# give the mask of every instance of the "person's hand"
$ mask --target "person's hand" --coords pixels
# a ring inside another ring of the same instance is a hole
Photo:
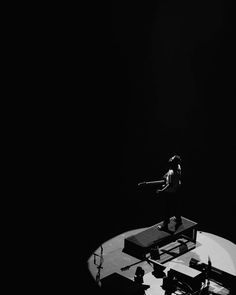
[[[157,195],[158,194],[162,191],[158,189],[156,191]]]

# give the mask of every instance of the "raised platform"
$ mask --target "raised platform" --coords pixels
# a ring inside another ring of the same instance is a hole
[[[124,240],[124,245],[123,252],[133,256],[141,259],[144,258],[147,253],[150,253],[151,249],[156,248],[157,249],[166,245],[182,239],[182,243],[185,244],[190,243],[193,247],[196,242],[197,228],[197,223],[190,220],[182,216],[183,223],[176,230],[175,228],[176,222],[174,221],[174,217],[172,217],[168,227],[168,231],[159,230],[158,226],[162,225],[162,222],[159,223],[135,235],[128,237]],[[166,255],[166,252],[161,252],[159,260],[162,264],[168,260],[164,259],[162,255]]]

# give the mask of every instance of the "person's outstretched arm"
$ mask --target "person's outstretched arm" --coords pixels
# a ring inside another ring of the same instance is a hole
[[[170,186],[171,184],[172,179],[172,175],[170,174],[169,174],[166,179],[167,179],[167,183],[166,184],[162,189],[159,189],[155,192],[157,193],[166,191]]]

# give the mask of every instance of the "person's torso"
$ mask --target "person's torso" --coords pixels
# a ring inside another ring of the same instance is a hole
[[[169,184],[169,186],[166,190],[166,192],[173,193],[177,192],[179,189],[181,185],[181,175],[180,171],[176,170],[178,171],[169,170],[166,174],[165,176],[167,184]]]

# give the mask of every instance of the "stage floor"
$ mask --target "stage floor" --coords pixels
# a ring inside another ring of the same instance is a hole
[[[140,260],[125,253],[122,250],[124,246],[124,239],[143,231],[146,228],[142,228],[127,232],[113,238],[102,245],[103,249],[103,262],[100,274],[100,279],[104,278],[115,272],[129,279],[133,280],[137,266],[141,266],[145,270],[144,280],[144,284],[150,285],[150,288],[145,291],[147,295],[161,295],[165,293],[161,287],[162,279],[155,278],[152,274],[153,269],[152,266],[145,261],[140,262]],[[197,231],[196,247],[186,253],[175,258],[170,261],[163,264],[166,267],[165,272],[167,272],[173,263],[183,264],[188,266],[192,257],[204,263],[208,263],[208,256],[211,258],[212,266],[236,276],[236,245],[225,239],[207,232]],[[88,261],[88,268],[95,281],[98,270],[94,262],[99,263],[99,256],[95,256],[96,260],[95,262],[93,253]],[[223,289],[219,290],[219,286],[212,284],[211,288],[217,294],[227,294]],[[100,256],[101,250],[100,246],[94,253]],[[126,267],[131,266],[126,270],[122,270],[122,268]]]

